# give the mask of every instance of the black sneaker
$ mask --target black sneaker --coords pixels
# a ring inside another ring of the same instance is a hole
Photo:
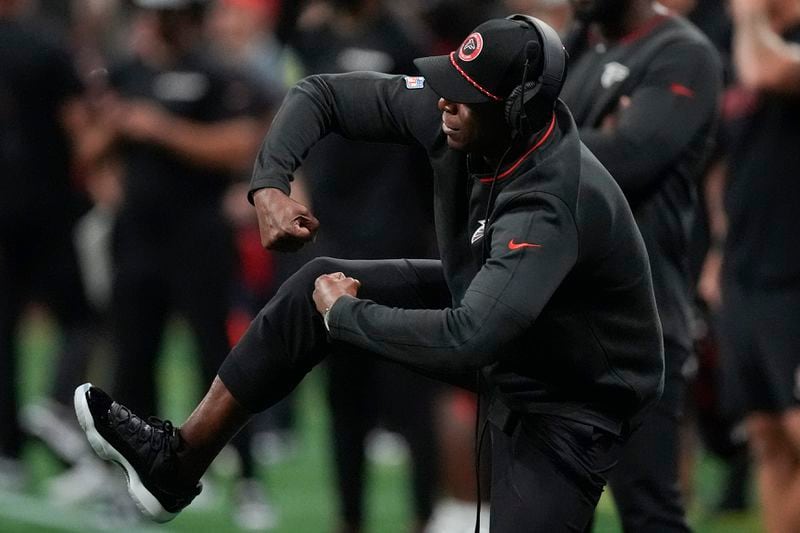
[[[128,491],[141,511],[148,517],[157,522],[166,522],[172,519],[198,495],[202,489],[201,483],[189,486],[177,483],[177,451],[181,444],[180,435],[170,422],[152,418],[145,420],[132,413],[128,408],[115,402],[103,391],[87,383],[77,387],[74,396],[74,404],[78,420],[95,452],[103,459],[116,462],[124,469],[128,483]]]

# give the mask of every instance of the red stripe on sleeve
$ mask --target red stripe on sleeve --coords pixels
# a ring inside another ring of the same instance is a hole
[[[681,84],[677,83],[672,83],[670,86],[670,91],[675,94],[679,96],[683,96],[691,98],[694,97],[694,91],[691,89]]]

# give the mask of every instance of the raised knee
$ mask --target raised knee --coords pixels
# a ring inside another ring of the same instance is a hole
[[[313,290],[314,283],[319,276],[325,274],[335,272],[341,270],[340,260],[328,257],[319,257],[311,260],[304,265],[284,283],[284,287],[289,288],[297,288],[301,290]]]

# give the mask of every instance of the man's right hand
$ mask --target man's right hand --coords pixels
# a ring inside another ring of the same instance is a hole
[[[279,251],[296,251],[313,238],[319,226],[319,222],[311,213],[308,208],[293,200],[279,189],[273,188],[264,188],[256,191],[253,195],[253,199],[257,214],[261,241],[262,246],[267,249]]]

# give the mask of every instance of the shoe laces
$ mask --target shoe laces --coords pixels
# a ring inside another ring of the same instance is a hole
[[[170,445],[175,432],[174,426],[170,420],[163,420],[156,417],[150,417],[145,420],[131,412],[130,409],[120,405],[117,411],[118,419],[118,424],[124,427],[127,433],[136,439],[136,441],[143,444],[148,443],[150,448],[153,452],[164,451],[171,456],[172,449]]]
[[[175,428],[170,420],[163,420],[152,416],[147,419],[147,423],[152,429],[152,435],[150,439],[151,447],[155,450],[173,451],[170,446],[172,438],[175,432]]]

